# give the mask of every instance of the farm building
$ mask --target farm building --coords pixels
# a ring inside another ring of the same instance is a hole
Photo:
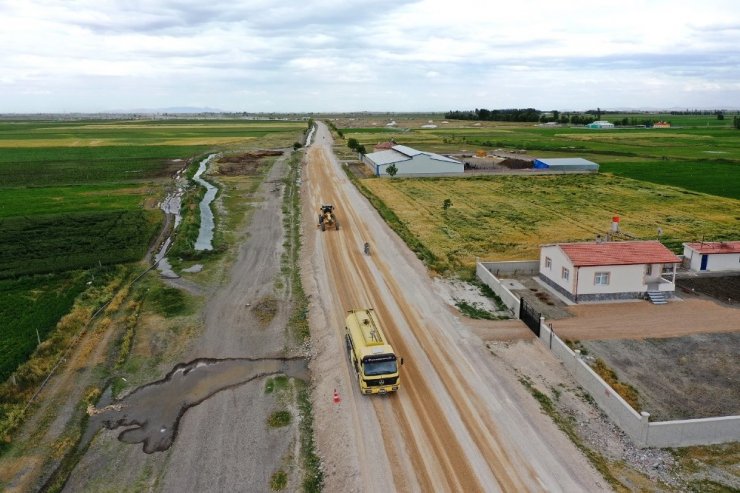
[[[684,259],[689,269],[693,271],[740,271],[740,241],[733,241],[729,242],[716,242],[684,243]]]
[[[555,171],[598,171],[599,165],[591,161],[581,158],[536,158],[533,163],[533,168],[538,169],[547,169]]]
[[[681,262],[679,258],[658,241],[626,241],[622,242],[591,242],[542,245],[540,259],[539,276],[545,283],[574,302],[628,299],[639,299],[648,295],[653,302],[661,303],[675,291],[675,280],[676,266]]]
[[[614,128],[614,124],[607,121],[595,121],[586,125],[587,128],[598,129],[609,129]]]
[[[654,123],[653,123],[652,127],[655,128],[671,128],[671,124],[669,122],[659,121]]]
[[[464,164],[457,160],[433,153],[425,152],[401,145],[394,145],[391,149],[365,154],[362,158],[363,162],[370,167],[376,176],[389,176],[386,169],[395,163],[397,170],[397,176],[414,175],[455,175],[464,173]]]

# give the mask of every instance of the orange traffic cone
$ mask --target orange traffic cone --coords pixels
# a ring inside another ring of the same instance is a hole
[[[339,394],[336,389],[334,389],[333,398],[333,402],[336,404],[341,402],[341,399]]]

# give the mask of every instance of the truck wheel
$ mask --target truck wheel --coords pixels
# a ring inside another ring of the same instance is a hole
[[[338,221],[335,221],[335,229],[338,230],[339,230],[339,225]]]
[[[322,221],[320,225],[322,233],[324,231],[325,231],[326,226],[325,225]]]

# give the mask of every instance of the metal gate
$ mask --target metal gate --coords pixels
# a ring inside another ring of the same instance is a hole
[[[539,338],[540,332],[540,320],[541,314],[534,309],[531,305],[527,304],[524,298],[520,298],[520,302],[519,319],[523,321]]]

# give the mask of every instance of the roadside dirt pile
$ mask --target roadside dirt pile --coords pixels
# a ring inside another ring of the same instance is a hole
[[[257,173],[259,169],[261,160],[266,157],[279,156],[284,152],[280,150],[261,150],[259,151],[249,152],[233,155],[222,156],[217,162],[217,166],[218,174],[231,176],[240,175],[253,175]]]

